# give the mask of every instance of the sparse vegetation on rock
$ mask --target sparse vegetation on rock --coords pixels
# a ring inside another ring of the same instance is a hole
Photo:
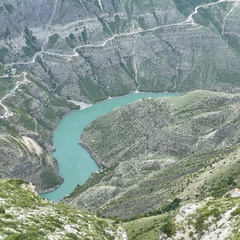
[[[60,204],[54,204],[46,200],[40,199],[40,198],[33,189],[34,186],[22,180],[11,179],[13,180],[0,180],[0,223],[0,239],[85,239],[97,239],[101,240],[106,239],[111,239],[122,240],[126,239],[124,230],[120,227],[113,227],[109,221],[100,219],[93,215],[86,212],[77,210]]]

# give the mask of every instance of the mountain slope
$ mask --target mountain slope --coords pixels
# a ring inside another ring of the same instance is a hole
[[[81,142],[89,151],[101,168],[100,172],[92,175],[85,185],[77,188],[70,196],[65,198],[65,202],[75,206],[93,211],[97,211],[99,215],[128,219],[149,214],[154,214],[170,210],[174,205],[174,199],[178,198],[185,202],[189,199],[202,198],[208,196],[221,196],[227,191],[239,185],[239,126],[238,122],[240,98],[239,94],[216,93],[205,91],[196,91],[174,98],[141,100],[122,108],[117,108],[109,114],[100,117],[91,123],[83,132]]]

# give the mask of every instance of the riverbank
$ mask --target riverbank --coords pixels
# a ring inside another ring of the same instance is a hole
[[[76,105],[77,106],[79,106],[80,110],[83,110],[92,106],[94,104],[89,104],[84,102],[80,102],[72,100],[67,100],[67,101],[72,103]]]

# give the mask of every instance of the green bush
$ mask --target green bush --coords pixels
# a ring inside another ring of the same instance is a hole
[[[4,214],[5,213],[5,209],[1,207],[0,208],[0,214]]]
[[[172,236],[175,232],[175,226],[173,222],[173,220],[167,220],[164,225],[163,225],[161,229],[168,237]]]

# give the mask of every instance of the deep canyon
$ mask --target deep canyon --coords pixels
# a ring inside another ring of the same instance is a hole
[[[64,203],[93,212],[102,217],[110,217],[116,221],[126,220],[162,214],[156,221],[163,217],[156,233],[160,239],[165,239],[165,234],[173,239],[188,238],[215,239],[226,236],[233,239],[239,236],[239,232],[234,231],[223,234],[209,230],[200,220],[205,220],[212,229],[222,229],[218,226],[236,225],[238,214],[238,200],[232,197],[235,188],[239,188],[238,171],[239,143],[238,134],[239,130],[240,44],[240,2],[236,0],[103,0],[2,0],[0,6],[0,177],[4,179],[9,178],[19,178],[33,183],[39,195],[56,189],[64,180],[59,174],[58,162],[54,157],[53,132],[63,117],[73,111],[79,109],[79,105],[90,104],[135,92],[178,92],[183,94],[175,100],[142,100],[125,107],[117,109],[89,124],[78,139],[91,154],[101,168],[98,174],[93,174],[84,186],[79,186],[65,199]],[[189,226],[189,229],[179,229],[176,221],[188,216],[186,208],[176,212],[180,205],[191,204],[195,201],[199,203],[199,210],[193,218],[197,223],[182,220],[183,225]],[[130,227],[128,234],[131,239],[146,239],[145,233]],[[233,192],[228,194],[231,198],[228,209],[224,196],[229,190]],[[224,216],[229,219],[228,223],[218,222],[219,216]],[[217,209],[221,198],[224,205],[223,210]],[[215,208],[214,222],[208,218]],[[147,233],[155,231],[157,227],[146,229]],[[16,188],[23,183],[11,183]],[[211,208],[204,205],[211,201]],[[95,144],[90,144],[94,136]],[[203,200],[210,197],[216,200]]]

